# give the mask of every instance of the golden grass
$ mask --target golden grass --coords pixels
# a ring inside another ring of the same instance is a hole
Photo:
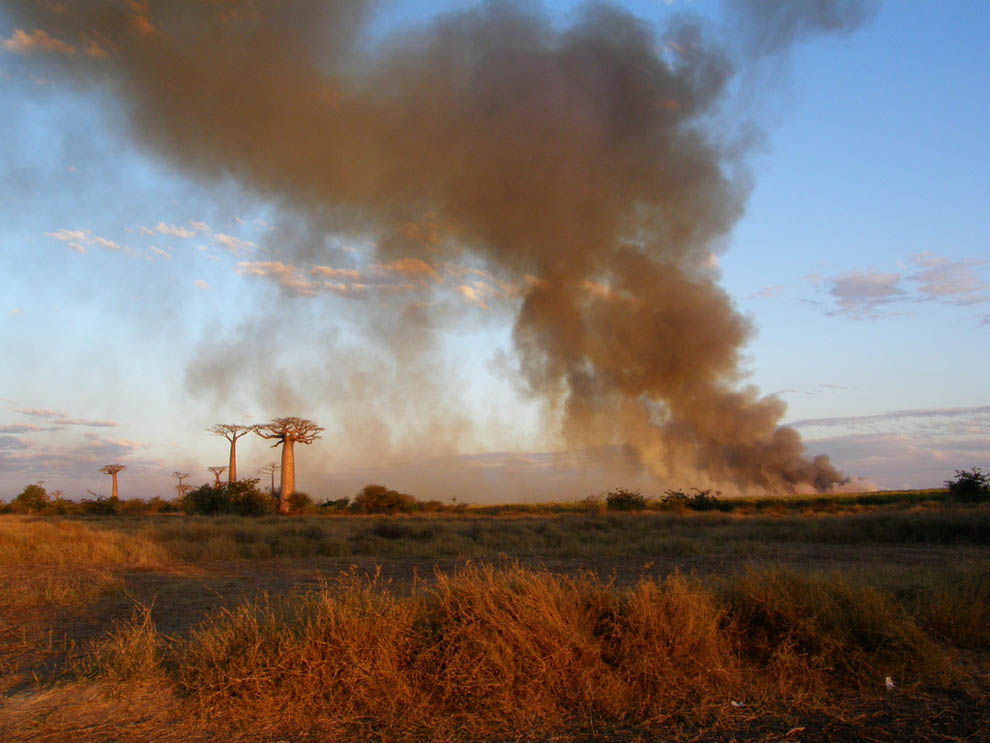
[[[974,682],[965,654],[990,647],[990,578],[985,552],[973,546],[973,561],[919,570],[871,569],[841,576],[766,567],[704,580],[677,574],[617,586],[590,573],[561,575],[546,571],[472,563],[412,585],[394,586],[350,572],[312,589],[279,596],[262,596],[214,613],[194,628],[167,637],[154,628],[151,607],[138,605],[132,617],[74,650],[71,668],[83,683],[120,693],[134,685],[158,689],[170,719],[190,719],[202,729],[232,726],[247,736],[290,735],[447,739],[517,736],[562,729],[579,721],[648,728],[674,720],[703,726],[724,718],[738,699],[751,708],[783,714],[883,694],[885,676],[895,678],[899,688],[961,689]],[[980,545],[985,508],[898,514],[886,525],[874,515],[770,518],[720,514],[519,517],[490,519],[445,517],[293,519],[193,518],[58,520],[0,517],[0,602],[4,619],[43,624],[41,607],[81,609],[110,592],[123,592],[125,570],[173,570],[186,561],[352,554],[391,556],[571,556],[729,553],[758,544],[868,544],[927,534],[934,540]],[[0,654],[0,676],[26,673]],[[258,570],[277,570],[277,563],[257,563]],[[35,680],[39,694],[51,681]]]
[[[582,718],[649,726],[673,718],[704,722],[725,713],[732,698],[782,708],[827,702],[853,688],[868,695],[881,692],[887,674],[902,682],[941,686],[952,681],[929,640],[905,612],[877,590],[853,587],[836,578],[808,577],[781,570],[747,573],[714,589],[677,575],[619,590],[590,575],[567,577],[515,567],[467,566],[409,594],[398,595],[380,582],[347,575],[313,590],[279,599],[265,597],[216,614],[186,637],[172,641],[166,658],[156,665],[204,718],[227,718],[245,724],[285,730],[311,726],[332,731],[364,726],[391,734],[468,729],[492,734],[550,729]],[[161,644],[146,621],[137,619],[117,632],[104,678],[125,678],[136,667],[144,677]],[[121,648],[135,648],[136,666],[120,664]]]
[[[0,521],[0,565],[64,566],[73,568],[106,567],[126,565],[133,567],[152,567],[162,565],[168,558],[167,552],[152,541],[120,531],[98,529],[75,520],[19,516],[5,516]]]

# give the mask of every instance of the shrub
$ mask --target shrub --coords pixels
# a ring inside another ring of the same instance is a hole
[[[616,488],[608,493],[606,497],[606,505],[608,510],[628,511],[643,510],[646,506],[646,499],[638,490],[634,491],[623,488]]]
[[[289,497],[289,511],[295,513],[301,513],[312,510],[314,506],[313,500],[311,496],[303,491],[293,491]]]
[[[345,498],[333,499],[326,499],[323,503],[319,504],[319,508],[328,510],[339,511],[346,511],[350,503],[350,498],[344,497]]]
[[[46,489],[39,484],[29,484],[23,490],[12,502],[12,510],[17,511],[39,511],[44,509],[48,505],[49,501],[48,495]]]
[[[982,472],[980,468],[975,467],[969,470],[955,470],[955,479],[944,481],[948,490],[951,498],[962,501],[978,501],[990,498],[990,476]]]
[[[399,512],[406,513],[417,510],[418,503],[413,496],[392,490],[382,485],[368,484],[355,497],[351,509],[363,513],[395,513]]]
[[[80,504],[80,509],[83,514],[90,515],[115,515],[118,511],[119,503],[119,499],[110,497],[98,496],[95,500],[87,499],[82,500]]]
[[[187,493],[182,503],[183,510],[188,514],[215,515],[230,514],[246,516],[259,516],[272,512],[273,508],[272,498],[258,489],[259,479],[246,479],[228,483],[222,483],[218,486],[214,484],[205,484]]]

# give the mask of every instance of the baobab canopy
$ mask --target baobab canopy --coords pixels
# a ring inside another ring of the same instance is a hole
[[[295,417],[274,418],[271,422],[254,427],[254,431],[264,439],[274,440],[273,448],[282,445],[281,462],[281,489],[279,499],[279,510],[284,513],[290,510],[290,499],[295,489],[294,443],[311,444],[325,430],[312,421]]]

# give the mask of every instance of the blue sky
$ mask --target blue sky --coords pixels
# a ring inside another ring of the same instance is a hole
[[[622,463],[569,451],[515,378],[511,329],[516,306],[499,285],[515,277],[472,274],[485,268],[469,259],[439,268],[377,257],[372,244],[348,243],[333,247],[335,280],[350,280],[349,271],[383,292],[415,290],[437,305],[445,318],[429,357],[403,361],[391,328],[344,292],[307,293],[272,240],[310,239],[287,206],[230,177],[203,181],[133,140],[124,121],[129,103],[98,84],[72,86],[45,62],[61,53],[0,11],[0,335],[5,358],[0,368],[0,499],[39,479],[73,498],[110,490],[100,466],[122,462],[122,495],[170,494],[176,469],[205,482],[208,466],[226,463],[226,442],[205,432],[216,422],[260,422],[276,415],[305,415],[327,427],[322,440],[297,453],[297,486],[322,498],[350,495],[366,482],[379,481],[422,497],[479,501],[568,499],[626,482],[660,493],[665,484],[623,469]],[[884,488],[937,486],[957,468],[990,465],[990,209],[990,50],[990,15],[984,2],[885,2],[864,26],[849,34],[807,40],[740,82],[724,113],[743,107],[761,128],[761,141],[744,159],[750,189],[743,214],[719,247],[719,281],[756,330],[744,350],[742,383],[785,400],[785,419],[802,433],[810,454],[828,453],[842,470]],[[438,13],[471,7],[471,2],[383,5],[368,32],[369,44]],[[671,12],[700,13],[725,34],[720,6],[706,3],[623,2],[658,33]],[[240,450],[242,475],[278,458],[264,441],[245,439]],[[295,319],[289,358],[277,341],[285,329],[269,318],[287,308]],[[557,2],[546,11],[564,26],[574,5]],[[376,380],[374,394],[361,395],[360,375]],[[749,86],[769,86],[750,109]],[[412,384],[433,390],[421,398],[409,393]]]

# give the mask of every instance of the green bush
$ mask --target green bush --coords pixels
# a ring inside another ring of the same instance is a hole
[[[990,476],[982,472],[980,468],[976,467],[969,470],[956,470],[954,479],[945,481],[946,486],[949,490],[950,496],[954,499],[962,501],[980,501],[990,498]]]
[[[245,516],[262,516],[275,510],[272,497],[258,489],[259,479],[246,479],[228,483],[222,483],[218,486],[214,484],[205,484],[187,493],[182,503],[182,508],[186,513],[204,515],[222,515],[229,514]]]
[[[95,500],[87,499],[82,500],[80,504],[80,509],[83,514],[90,515],[113,515],[117,513],[119,509],[119,499],[117,498],[98,496]]]
[[[406,513],[416,511],[418,507],[418,502],[413,496],[392,490],[382,485],[370,484],[364,487],[355,497],[351,506],[352,510],[363,513]]]
[[[41,511],[48,505],[49,501],[48,493],[44,487],[39,484],[29,484],[23,490],[12,502],[12,510],[17,511]]]
[[[606,506],[608,510],[629,511],[643,510],[646,506],[646,499],[638,490],[634,491],[623,488],[616,488],[608,493],[606,497]]]
[[[314,504],[310,495],[302,491],[293,491],[289,497],[289,510],[293,513],[302,513],[310,511],[314,508]]]

